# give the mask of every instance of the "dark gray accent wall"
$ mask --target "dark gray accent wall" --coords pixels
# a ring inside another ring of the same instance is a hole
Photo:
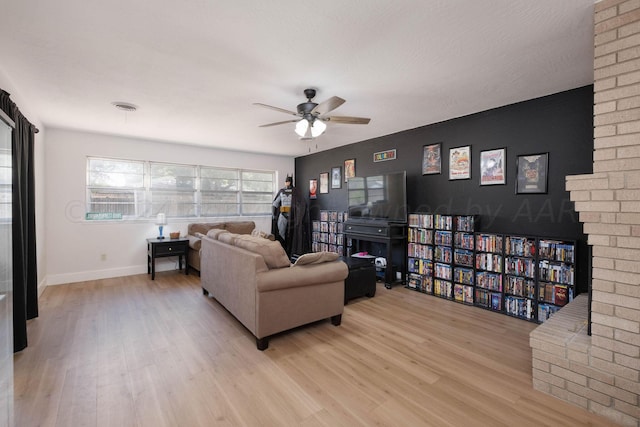
[[[593,159],[593,85],[584,87],[467,116],[296,158],[295,163],[296,185],[308,193],[310,179],[319,179],[320,172],[331,172],[332,167],[343,166],[344,160],[354,158],[356,162],[356,176],[367,176],[382,172],[407,170],[407,211],[452,214],[479,214],[481,231],[560,238],[578,241],[578,289],[586,292],[587,246],[581,223],[565,188],[565,176],[592,173]],[[544,194],[515,194],[516,156],[549,152],[548,192]],[[480,186],[480,151],[506,147],[506,185]],[[448,156],[450,148],[471,145],[471,180],[449,180]],[[318,199],[310,201],[312,219],[317,218],[320,209],[347,210],[347,190],[344,181],[340,189],[329,189],[329,194],[318,194]],[[422,175],[422,146],[442,142],[442,173],[438,175]],[[396,148],[397,160],[373,163],[373,153]],[[330,138],[331,127],[326,135],[317,140],[318,145],[322,145],[322,138]]]

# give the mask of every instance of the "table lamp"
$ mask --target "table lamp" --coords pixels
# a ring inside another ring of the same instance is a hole
[[[156,225],[158,225],[159,231],[159,236],[156,238],[160,240],[164,239],[163,232],[163,226],[166,225],[166,217],[164,213],[158,213],[156,221]]]

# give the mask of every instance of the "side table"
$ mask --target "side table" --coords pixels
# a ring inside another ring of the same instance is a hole
[[[188,271],[189,267],[187,261],[187,257],[189,246],[189,239],[167,239],[147,238],[147,260],[148,274],[151,274],[152,281],[155,279],[155,258],[178,256],[179,258],[179,269],[182,270],[182,261],[184,255],[185,261],[185,275],[188,275]]]

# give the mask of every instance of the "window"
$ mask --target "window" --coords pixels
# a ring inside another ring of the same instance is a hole
[[[240,215],[239,184],[240,178],[237,170],[217,169],[215,168],[201,167],[201,216]]]
[[[150,163],[150,177],[151,215],[154,216],[158,213],[162,212],[168,217],[192,217],[196,216],[196,195],[197,167],[195,166],[158,163]]]
[[[0,224],[5,223],[11,223],[12,219],[12,159],[11,136],[11,129],[6,126],[4,122],[0,120],[0,125],[3,131],[7,128],[7,132],[0,132],[0,162]]]
[[[126,218],[138,218],[153,217],[162,211],[168,217],[203,217],[257,215],[270,215],[275,182],[275,172],[210,167],[205,166],[97,158],[88,158],[87,169],[87,212],[121,214]]]
[[[252,215],[265,214],[271,214],[272,202],[273,197],[274,177],[274,173],[251,171],[241,171],[241,178],[242,187],[241,196],[241,209],[243,213]]]
[[[134,217],[143,216],[145,201],[144,170],[144,162],[128,161],[93,158],[88,158],[87,195],[87,212],[98,213],[120,213],[124,216]]]

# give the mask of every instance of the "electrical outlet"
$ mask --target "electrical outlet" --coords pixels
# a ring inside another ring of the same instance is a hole
[[[100,257],[101,261],[106,261],[107,259],[107,254],[103,253]]]

